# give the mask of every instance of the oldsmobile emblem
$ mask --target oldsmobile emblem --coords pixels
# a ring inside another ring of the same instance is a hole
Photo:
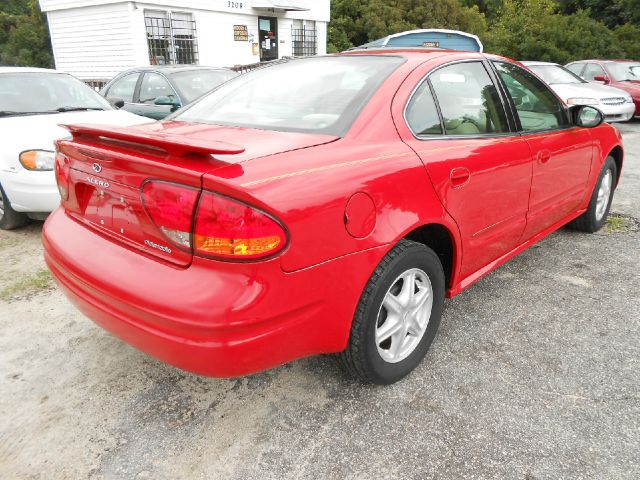
[[[102,171],[102,167],[101,165],[97,163],[93,163],[93,169],[96,173],[100,173]]]

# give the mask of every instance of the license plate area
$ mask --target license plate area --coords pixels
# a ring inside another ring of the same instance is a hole
[[[190,264],[192,256],[190,252],[181,250],[169,243],[149,217],[144,207],[139,189],[80,171],[71,169],[72,194],[75,198],[75,209],[68,209],[77,219],[117,241],[141,250],[152,256],[161,258],[175,264],[185,266]]]

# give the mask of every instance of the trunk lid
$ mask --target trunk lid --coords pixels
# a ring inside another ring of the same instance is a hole
[[[58,151],[67,158],[69,166],[69,198],[62,203],[67,213],[87,226],[116,241],[142,251],[148,255],[182,267],[190,265],[192,258],[191,249],[174,245],[156,225],[147,211],[142,195],[142,188],[148,180],[181,184],[201,191],[203,174],[231,164],[287,151],[305,148],[335,140],[330,136],[255,130],[178,122],[162,122],[127,128],[87,125],[66,126],[74,138],[57,141]],[[242,170],[239,165],[235,175],[242,176]],[[220,185],[222,190],[228,190],[229,185]]]

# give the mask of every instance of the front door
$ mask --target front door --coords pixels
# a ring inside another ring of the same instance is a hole
[[[530,72],[514,64],[502,62],[493,62],[513,101],[513,106],[516,111],[522,133],[522,138],[529,144],[533,161],[533,172],[527,226],[523,239],[528,239],[563,219],[578,209],[584,199],[592,161],[592,138],[587,128],[571,127],[565,106],[546,85]]]
[[[273,17],[259,17],[259,30],[260,52],[260,61],[262,62],[274,60],[278,59],[278,29],[277,18]]]
[[[531,157],[527,142],[518,135],[508,120],[502,100],[483,61],[477,60],[447,65],[432,72],[415,92],[406,110],[406,120],[414,135],[403,138],[422,159],[437,193],[446,209],[459,227],[462,243],[461,276],[468,277],[510,251],[517,245],[525,228],[531,180]]]

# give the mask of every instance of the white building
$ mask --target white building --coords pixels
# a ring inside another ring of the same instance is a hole
[[[159,0],[155,3],[109,0],[39,0],[41,9],[47,14],[56,68],[74,75],[84,80],[106,80],[129,68],[153,64],[196,64],[212,66],[230,66],[251,64],[283,57],[326,53],[327,24],[330,17],[330,0]]]

